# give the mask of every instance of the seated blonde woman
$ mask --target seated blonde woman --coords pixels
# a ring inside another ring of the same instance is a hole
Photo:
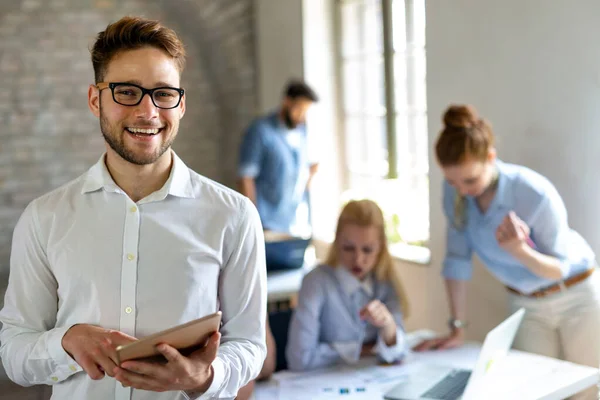
[[[353,363],[362,356],[376,354],[383,362],[392,363],[398,361],[406,354],[406,344],[402,318],[407,311],[407,303],[403,289],[388,249],[385,233],[384,219],[381,209],[371,200],[350,201],[342,211],[338,221],[336,236],[325,263],[317,267],[304,278],[299,294],[297,306],[293,313],[290,327],[286,352],[288,368],[292,370],[306,370],[333,365],[340,362]]]

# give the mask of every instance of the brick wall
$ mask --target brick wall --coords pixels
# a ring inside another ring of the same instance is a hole
[[[243,129],[255,113],[256,101],[252,0],[11,0],[0,2],[0,273],[7,273],[12,231],[21,212],[29,201],[79,175],[98,159],[104,147],[97,120],[88,110],[86,100],[88,86],[93,80],[89,51],[95,35],[109,23],[127,14],[157,18],[178,32],[184,41],[189,57],[182,84],[187,90],[187,110],[174,148],[187,164],[198,172],[229,186],[234,185],[237,150]]]

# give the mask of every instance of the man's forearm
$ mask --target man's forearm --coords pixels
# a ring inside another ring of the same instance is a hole
[[[247,197],[256,205],[256,187],[255,182],[253,178],[244,177],[239,179],[238,184],[240,193],[241,193]]]
[[[319,164],[311,164],[309,168],[309,175],[306,186],[306,190],[309,190],[310,188],[311,183],[318,170],[318,168]]]

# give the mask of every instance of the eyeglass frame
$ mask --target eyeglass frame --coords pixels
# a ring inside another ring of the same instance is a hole
[[[146,94],[148,94],[154,106],[161,109],[173,109],[179,106],[184,95],[186,91],[182,88],[178,88],[166,86],[159,87],[151,89],[147,89],[139,85],[128,82],[100,82],[94,85],[99,91],[109,88],[111,91],[112,97],[114,102],[120,105],[127,106],[136,106],[140,104]],[[116,87],[120,85],[124,85],[131,86],[138,88],[142,91],[142,95],[137,103],[133,104],[124,104],[117,101],[115,97],[114,90],[115,86]],[[168,89],[177,91],[180,94],[178,102],[172,107],[162,107],[157,105],[153,97],[153,93],[157,90],[161,90],[162,89]]]

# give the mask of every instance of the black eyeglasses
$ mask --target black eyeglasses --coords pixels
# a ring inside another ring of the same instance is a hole
[[[152,89],[147,89],[135,84],[123,82],[101,82],[95,85],[100,91],[110,87],[113,99],[117,103],[126,106],[135,106],[141,103],[142,99],[145,94],[149,95],[154,105],[159,108],[164,109],[171,109],[177,107],[180,103],[185,91],[181,88],[165,87],[160,87]]]

